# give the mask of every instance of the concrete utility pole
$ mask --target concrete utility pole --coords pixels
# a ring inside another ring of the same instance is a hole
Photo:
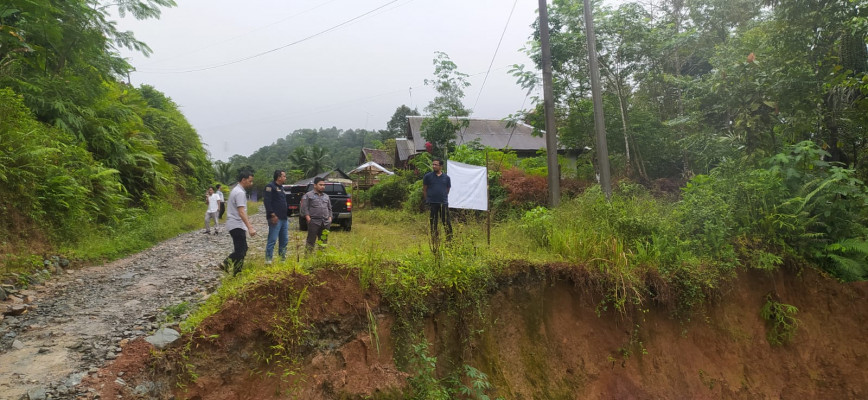
[[[589,62],[594,110],[594,116],[596,135],[597,156],[601,187],[608,200],[610,200],[612,191],[611,184],[611,175],[608,154],[604,116],[601,92],[601,81],[596,50],[596,43],[592,12],[590,0],[584,0],[584,17],[585,21],[588,46]]]
[[[552,79],[552,64],[549,37],[549,26],[546,0],[539,0],[540,30],[540,40],[542,54],[543,74],[546,142],[547,156],[549,199],[550,206],[555,207],[559,205],[560,199],[560,174],[557,155],[557,129],[554,112],[554,103]]]

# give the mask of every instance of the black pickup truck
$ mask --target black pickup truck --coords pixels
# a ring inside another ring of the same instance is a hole
[[[308,190],[306,185],[283,185],[284,192],[285,192],[288,210],[288,216],[292,216],[299,213],[300,208],[299,208],[301,199]]]
[[[325,193],[329,195],[332,207],[332,228],[339,224],[345,231],[350,231],[352,227],[352,200],[351,195],[347,193],[343,184],[338,182],[326,182]],[[313,183],[306,186],[294,185],[284,185],[285,194],[286,192],[289,215],[298,214],[299,218],[299,228],[303,231],[307,231],[307,223],[305,217],[300,212],[300,203],[303,195],[309,191],[313,190]]]

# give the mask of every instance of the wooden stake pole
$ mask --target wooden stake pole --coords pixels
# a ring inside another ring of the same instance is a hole
[[[491,236],[491,203],[489,186],[488,181],[488,164],[489,166],[488,150],[486,149],[485,153],[486,183],[487,205],[487,243],[490,248]]]

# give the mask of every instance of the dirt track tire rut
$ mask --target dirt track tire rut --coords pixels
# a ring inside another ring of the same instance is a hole
[[[29,297],[31,311],[16,317],[7,317],[0,321],[0,400],[15,400],[32,398],[71,399],[88,396],[86,389],[76,387],[86,375],[92,374],[118,356],[124,344],[133,339],[146,336],[161,327],[177,324],[167,320],[165,308],[183,303],[199,303],[216,289],[224,275],[217,265],[232,251],[232,242],[221,221],[219,235],[206,235],[202,229],[179,235],[140,253],[103,265],[67,271],[38,286],[22,291],[20,295]],[[257,236],[248,239],[248,258],[263,251],[268,233],[261,206],[260,213],[249,217],[257,231]]]

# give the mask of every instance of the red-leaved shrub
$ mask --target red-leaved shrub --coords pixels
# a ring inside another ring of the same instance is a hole
[[[545,177],[541,176],[530,175],[517,168],[512,168],[507,170],[503,171],[501,178],[501,184],[506,190],[508,194],[508,202],[515,205],[530,203],[537,205],[546,205],[548,194],[547,181]]]

